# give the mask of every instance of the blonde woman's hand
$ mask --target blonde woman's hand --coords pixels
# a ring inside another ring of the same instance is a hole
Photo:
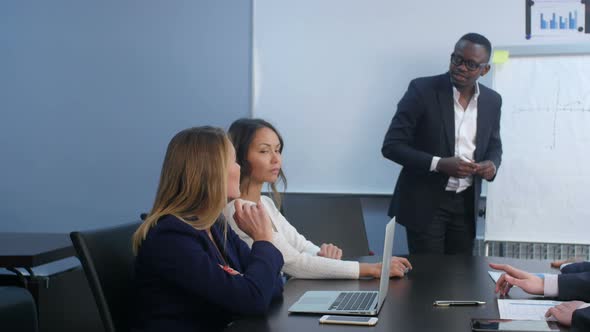
[[[407,271],[411,270],[412,266],[410,262],[405,258],[401,257],[391,257],[389,277],[403,277]],[[359,270],[360,268],[360,276],[363,277],[381,278],[382,263],[360,263]]]
[[[320,250],[317,254],[317,256],[320,256],[333,259],[340,260],[342,257],[342,250],[336,246],[330,243],[331,244],[325,244],[325,243],[321,245]]]
[[[234,219],[238,227],[255,241],[272,241],[272,228],[270,218],[260,200],[257,204],[246,203],[239,199],[236,199],[234,203],[235,210]]]

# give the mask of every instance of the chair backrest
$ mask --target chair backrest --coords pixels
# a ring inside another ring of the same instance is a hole
[[[333,243],[343,250],[344,257],[349,258],[369,255],[369,248],[360,198],[355,196],[347,195],[317,194],[302,194],[288,193],[284,195],[282,210],[287,220],[303,235],[309,240],[318,245],[325,243]]]
[[[83,267],[90,287],[93,293],[105,330],[109,332],[129,330],[129,319],[131,304],[131,291],[134,267],[134,256],[132,250],[131,239],[133,234],[141,223],[135,222],[118,226],[90,231],[72,232],[70,236]]]
[[[0,325],[2,329],[26,332],[34,332],[38,331],[38,323],[36,305],[32,296],[28,290],[23,288],[11,286],[7,286],[5,287],[0,287]]]

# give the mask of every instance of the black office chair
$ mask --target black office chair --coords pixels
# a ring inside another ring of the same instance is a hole
[[[369,250],[360,197],[346,195],[304,194],[288,193],[284,195],[282,210],[287,220],[303,235],[309,240],[318,245],[325,243],[333,243],[342,249],[345,259],[373,254]]]
[[[133,234],[141,223],[136,222],[97,230],[78,232],[72,232],[70,236],[83,267],[90,287],[92,291],[106,332],[129,331],[129,310],[132,306],[130,290],[131,289],[134,267],[134,256],[132,250],[131,239]]]
[[[0,326],[2,330],[13,331],[34,332],[38,331],[38,323],[36,306],[33,297],[27,289],[11,286],[4,287],[0,287]]]

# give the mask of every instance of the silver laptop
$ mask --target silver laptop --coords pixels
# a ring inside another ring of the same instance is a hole
[[[395,218],[392,218],[386,227],[381,276],[379,291],[308,291],[295,303],[287,310],[291,313],[308,313],[375,316],[379,313],[388,291],[389,281],[389,274],[395,226]]]

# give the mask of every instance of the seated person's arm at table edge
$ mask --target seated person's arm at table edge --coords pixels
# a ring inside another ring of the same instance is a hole
[[[590,302],[590,272],[583,273],[580,273],[556,275],[546,275],[544,282],[545,296],[557,296],[559,300],[581,300],[586,302]],[[585,303],[572,313],[572,331],[587,331],[590,327],[590,303]]]
[[[240,271],[243,275],[232,276],[223,270],[196,244],[192,233],[168,232],[162,232],[157,237],[157,242],[151,244],[154,268],[160,271],[161,276],[189,293],[216,304],[231,312],[242,314],[260,314],[266,312],[275,291],[275,283],[283,263],[282,255],[270,242],[258,241],[254,243],[244,271]],[[240,249],[240,256],[244,255],[243,249]]]
[[[590,331],[590,307],[586,307],[586,308],[579,309],[574,311],[572,318],[572,323],[571,330],[574,331]]]
[[[590,272],[590,262],[584,261],[586,262],[579,262],[571,263],[567,264],[560,269],[562,274],[576,273],[585,272]]]
[[[556,296],[561,300],[580,300],[586,302],[590,302],[590,272],[583,272],[579,273],[572,273],[557,275],[546,275],[544,282],[544,292],[545,296],[555,297]]]
[[[425,108],[418,90],[416,79],[410,82],[408,89],[398,104],[397,111],[392,120],[384,139],[383,145],[381,150],[384,157],[412,170],[418,171],[429,172],[434,156],[426,152],[417,149],[413,147],[415,140],[416,129],[422,116],[425,112]]]

